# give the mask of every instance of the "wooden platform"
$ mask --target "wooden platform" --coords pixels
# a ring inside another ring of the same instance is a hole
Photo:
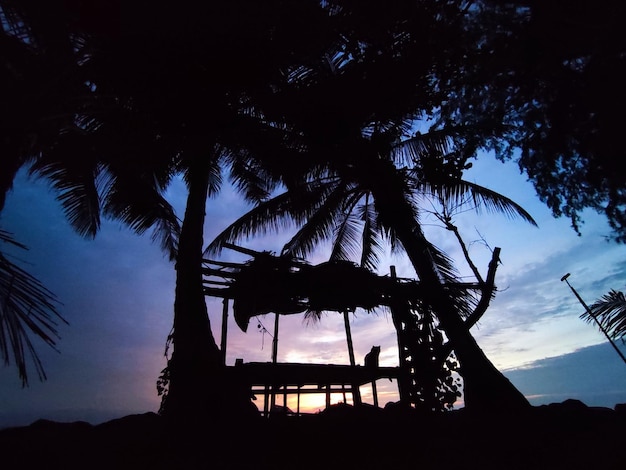
[[[399,367],[383,367],[369,368],[361,366],[322,364],[256,362],[245,363],[238,361],[236,365],[227,367],[227,373],[240,383],[249,386],[251,394],[265,396],[263,414],[268,416],[275,404],[276,396],[283,396],[283,407],[286,407],[286,399],[288,395],[298,395],[298,409],[295,413],[299,413],[299,398],[300,394],[321,393],[326,394],[326,407],[330,406],[330,395],[334,393],[351,393],[355,404],[361,404],[359,386],[370,384],[379,379],[397,379],[399,372]],[[377,397],[373,396],[376,404]]]

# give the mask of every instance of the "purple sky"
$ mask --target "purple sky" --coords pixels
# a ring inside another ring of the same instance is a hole
[[[83,420],[95,423],[133,413],[156,411],[159,405],[155,382],[166,362],[163,354],[173,315],[174,267],[147,236],[139,238],[117,222],[105,222],[95,241],[83,240],[71,230],[46,183],[20,176],[0,218],[0,225],[31,249],[19,254],[25,266],[59,297],[61,312],[70,324],[60,326],[59,353],[38,343],[49,380],[40,383],[33,374],[30,387],[22,390],[15,368],[0,368],[0,427],[27,424],[39,418],[69,421]],[[482,320],[472,331],[487,355],[535,405],[577,398],[594,407],[626,402],[626,366],[605,341],[601,333],[578,318],[582,308],[560,277],[571,272],[570,282],[589,304],[611,289],[624,290],[626,283],[626,247],[604,241],[609,229],[603,218],[589,212],[579,238],[564,219],[554,220],[514,164],[503,165],[486,156],[465,177],[510,197],[529,211],[539,224],[539,228],[495,214],[461,214],[456,221],[481,272],[485,274],[491,253],[480,240],[503,250],[495,282],[500,290]],[[280,319],[278,357],[280,361],[348,364],[349,360],[342,315],[330,311],[317,325],[304,325],[301,314]],[[357,311],[351,320],[357,363],[361,363],[372,345],[381,345],[381,365],[397,365],[393,326],[387,314],[373,315]],[[239,331],[230,314],[227,359],[230,366],[238,357],[250,362],[271,360],[271,336],[262,333],[253,318],[247,334]],[[206,242],[223,229],[244,210],[237,196],[227,188],[218,199],[207,201]],[[427,216],[422,221],[432,241],[453,256],[462,272],[466,273],[457,245]],[[291,233],[280,233],[240,243],[249,248],[278,252]],[[390,265],[396,265],[400,277],[415,277],[405,258],[388,256],[381,264],[379,274],[388,274]],[[221,325],[221,299],[207,299],[213,330],[218,342]],[[171,188],[170,200],[182,214],[185,192],[181,184]],[[380,405],[394,396],[383,394],[394,389],[395,383],[379,383]],[[272,333],[274,317],[271,313],[258,319]],[[321,249],[310,262],[323,262],[328,255]],[[246,259],[235,253],[224,252],[220,259]],[[368,389],[363,388],[364,399],[368,400]]]

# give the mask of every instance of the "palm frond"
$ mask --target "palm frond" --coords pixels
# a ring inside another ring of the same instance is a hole
[[[0,162],[0,212],[4,207],[7,195],[12,188],[18,172],[26,162],[27,159],[18,154],[19,151],[10,149],[8,144],[3,144],[3,157]]]
[[[73,228],[82,236],[94,238],[100,227],[100,201],[96,182],[101,170],[101,166],[89,157],[89,150],[84,147],[87,143],[78,136],[74,139],[65,139],[52,151],[45,153],[33,163],[29,170],[30,174],[49,179],[57,193],[57,198],[61,204],[65,215]],[[78,158],[66,158],[64,154],[78,156]]]
[[[458,273],[454,265],[453,259],[429,241],[425,240],[423,242],[427,245],[424,247],[436,268],[443,283],[452,283],[458,281]]]
[[[599,300],[590,305],[591,316],[587,311],[580,315],[581,319],[589,323],[593,322],[595,317],[600,324],[611,338],[616,339],[626,337],[626,298],[622,292],[612,290],[606,294]]]
[[[360,245],[360,239],[359,235],[361,227],[361,221],[359,215],[354,213],[354,206],[360,197],[357,193],[353,199],[346,204],[342,214],[337,219],[335,223],[336,224],[333,236],[333,244],[331,254],[329,258],[330,261],[340,260],[347,261],[353,261],[359,257]]]
[[[243,195],[245,200],[249,202],[256,203],[263,202],[269,198],[275,185],[271,181],[261,165],[256,164],[250,160],[246,161],[239,158],[234,160],[230,167],[230,179],[238,192]]]
[[[167,253],[170,261],[175,261],[178,253],[178,243],[180,235],[181,226],[180,221],[171,210],[171,207],[168,203],[168,207],[162,211],[167,216],[161,216],[157,217],[153,228],[153,232],[151,238],[154,243],[158,243],[161,249],[165,253]]]
[[[204,158],[208,167],[209,176],[208,181],[208,189],[207,193],[208,197],[212,197],[218,194],[222,186],[223,179],[223,175],[221,163],[224,155],[228,150],[221,148],[217,148],[214,154],[208,156],[201,155],[200,158]]]
[[[401,142],[393,148],[390,156],[395,163],[401,166],[411,167],[417,162],[424,158],[436,154],[443,155],[449,153],[454,141],[448,130],[433,130],[425,134],[417,133],[412,137]]]
[[[257,205],[234,222],[214,238],[204,251],[205,256],[218,253],[225,243],[235,243],[244,237],[274,233],[293,224],[299,225],[303,224],[315,213],[326,197],[336,186],[336,182],[327,181],[325,184],[311,183],[299,191],[287,191]]]
[[[27,361],[30,357],[40,380],[46,380],[46,375],[41,361],[30,338],[30,334],[34,334],[50,346],[54,347],[59,337],[56,328],[58,320],[67,323],[60,315],[56,309],[58,303],[54,295],[40,283],[37,279],[8,259],[4,252],[0,252],[0,354],[5,365],[9,365],[14,361],[23,386],[28,386],[28,372]],[[8,232],[0,230],[0,241],[25,250],[25,246],[15,241]]]
[[[423,194],[435,197],[447,205],[454,205],[461,206],[470,203],[473,209],[479,214],[483,208],[487,213],[500,213],[511,219],[518,218],[518,217],[534,226],[538,226],[536,222],[530,214],[522,207],[507,197],[483,186],[463,180],[451,181],[449,185],[430,185],[427,181],[421,184]]]
[[[374,272],[378,265],[382,251],[382,242],[381,237],[382,231],[378,221],[378,217],[373,205],[370,201],[369,194],[363,204],[359,206],[359,216],[363,223],[362,241],[361,239],[362,251],[360,265]]]
[[[337,232],[337,221],[346,217],[346,212],[349,213],[351,201],[358,200],[358,195],[351,198],[346,202],[346,193],[350,190],[341,182],[339,185],[332,184],[333,190],[325,194],[323,199],[319,199],[314,211],[308,214],[306,218],[299,217],[300,230],[284,245],[283,253],[298,257],[306,258],[321,242],[335,238],[334,248],[340,250],[348,246],[340,246],[341,242],[350,242],[349,238],[341,240],[342,235],[348,237],[348,233]],[[349,229],[345,225],[343,229]]]
[[[140,235],[153,228],[152,240],[159,243],[161,247],[173,262],[176,256],[178,239],[180,232],[180,224],[172,207],[160,193],[153,176],[145,174],[133,174],[129,172],[116,172],[116,174],[110,174],[106,183],[102,183],[103,211],[107,216],[120,220],[135,232]]]
[[[455,286],[459,285],[459,274],[454,265],[453,259],[425,238],[419,227],[415,230],[421,233],[421,245],[420,249],[423,255],[428,257],[438,277],[446,292],[450,308],[463,318],[468,318],[472,313],[478,301],[471,291],[462,287],[456,288]]]

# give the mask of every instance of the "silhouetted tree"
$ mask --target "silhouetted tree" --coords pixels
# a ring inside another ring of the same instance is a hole
[[[40,2],[1,0],[0,6],[0,96],[3,104],[0,116],[0,210],[4,207],[6,196],[19,169],[34,162],[41,151],[65,128],[74,122],[74,109],[70,104],[88,92],[88,88],[77,73],[79,57],[83,54],[80,41],[69,34],[66,12],[58,2]],[[23,385],[28,385],[28,369],[25,355],[30,355],[39,379],[46,379],[43,366],[28,335],[32,333],[54,347],[56,335],[55,320],[64,321],[58,312],[55,297],[35,278],[11,260],[5,248],[9,245],[23,249],[27,247],[14,240],[8,232],[2,231],[0,258],[2,277],[0,292],[2,307],[0,311],[0,348],[4,362],[8,365],[12,354]]]
[[[285,249],[310,251],[321,238],[329,236],[337,220],[360,203],[365,193],[369,193],[378,226],[392,241],[403,246],[429,296],[423,301],[434,313],[455,348],[466,383],[467,402],[479,407],[528,405],[527,401],[486,358],[463,324],[463,312],[468,312],[466,303],[444,288],[445,282],[455,280],[450,261],[426,239],[419,223],[419,211],[413,197],[421,189],[416,185],[427,182],[438,191],[459,186],[462,169],[477,149],[489,145],[500,130],[485,126],[478,120],[455,124],[454,115],[450,115],[450,126],[429,133],[431,145],[428,149],[423,138],[408,139],[412,124],[431,116],[440,116],[439,108],[446,102],[450,86],[455,85],[455,63],[465,54],[473,54],[466,42],[474,38],[467,22],[472,16],[463,2],[450,2],[447,9],[437,2],[406,3],[385,10],[383,22],[378,10],[369,5],[360,9],[349,2],[332,2],[334,17],[346,33],[338,43],[315,63],[306,63],[293,70],[274,95],[266,111],[271,117],[273,110],[292,132],[290,145],[301,150],[299,164],[285,172],[282,180],[288,191],[271,206],[261,206],[252,212],[241,233],[255,233],[264,217],[293,216],[298,223],[310,221]],[[452,150],[445,155],[441,151],[446,138],[452,139]],[[419,159],[428,153],[439,158]],[[466,185],[462,189],[479,194]],[[405,140],[404,153],[399,144]],[[365,251],[373,254],[366,244]]]
[[[50,139],[55,138],[59,131],[73,122],[75,109],[70,105],[76,97],[87,93],[88,89],[77,72],[79,58],[84,52],[79,41],[71,39],[64,10],[58,2],[53,1],[44,3],[29,1],[1,0],[0,5],[0,95],[3,105],[0,115],[0,144],[3,152],[0,161],[0,211],[3,207],[7,191],[11,188],[17,171],[36,156]]]
[[[377,251],[384,239],[390,240],[395,250],[402,247],[413,264],[420,280],[432,296],[424,299],[419,307],[424,317],[434,314],[449,338],[461,364],[461,374],[464,378],[467,406],[496,406],[499,400],[509,406],[526,401],[488,360],[468,332],[471,325],[465,326],[462,318],[470,318],[479,301],[466,296],[469,292],[452,290],[443,286],[458,282],[451,260],[427,240],[421,228],[419,201],[429,196],[437,196],[449,202],[463,200],[468,194],[475,204],[475,210],[484,207],[535,223],[528,213],[508,198],[461,179],[461,172],[466,160],[446,151],[451,143],[442,137],[418,136],[383,151],[375,145],[385,137],[380,135],[373,138],[354,141],[354,149],[345,147],[344,166],[331,168],[323,178],[313,178],[304,185],[296,187],[256,207],[233,223],[209,245],[208,250],[217,250],[223,243],[236,241],[243,237],[281,227],[281,223],[296,222],[301,228],[284,247],[283,254],[306,257],[324,240],[333,240],[331,259],[349,260],[362,248],[361,263],[368,268],[376,267]],[[414,338],[416,344],[426,344],[428,338]],[[444,363],[448,353],[435,362]],[[493,293],[489,291],[482,294],[489,298]],[[424,331],[434,332],[429,325]],[[496,389],[500,389],[497,397],[493,396]]]
[[[175,174],[184,174],[189,190],[189,221],[183,224],[177,264],[178,281],[175,321],[178,349],[200,347],[198,363],[187,369],[186,385],[174,394],[174,373],[170,399],[191,411],[210,387],[213,369],[205,367],[217,357],[198,277],[205,198],[219,187],[219,168],[231,168],[235,183],[250,200],[263,200],[280,180],[289,190],[324,172],[369,179],[374,171],[399,190],[388,192],[369,182],[380,226],[393,227],[422,281],[433,284],[433,308],[438,310],[445,330],[458,347],[476,352],[470,335],[451,333],[465,330],[459,315],[444,315],[455,308],[437,285],[441,279],[429,255],[438,256],[414,220],[414,207],[403,199],[408,177],[387,158],[406,130],[401,124],[414,119],[431,121],[434,130],[455,138],[459,164],[481,147],[495,149],[500,157],[511,156],[513,149],[522,148],[522,163],[553,210],[574,216],[581,207],[604,207],[620,229],[622,185],[611,160],[599,156],[612,154],[617,133],[607,117],[609,108],[585,97],[607,76],[606,69],[623,66],[620,34],[579,42],[563,22],[568,41],[544,48],[556,11],[540,2],[441,1],[431,0],[395,2],[391,5],[343,0],[206,3],[178,2],[175,8],[164,2],[46,2],[2,0],[4,67],[0,73],[15,122],[7,112],[1,119],[13,131],[2,134],[3,158],[0,162],[0,203],[20,166],[34,164],[35,171],[53,180],[73,224],[95,234],[100,209],[140,230],[157,225],[157,234],[171,252],[175,247],[177,223],[161,193]],[[45,99],[33,100],[28,91],[41,90]],[[97,178],[105,178],[105,193],[97,192]],[[594,131],[582,141],[587,122]],[[579,183],[590,183],[590,191],[580,191]],[[106,194],[102,206],[96,203],[96,195]],[[572,178],[562,185],[563,168]],[[577,101],[561,90],[576,91]],[[183,315],[196,320],[176,321]],[[33,41],[39,31],[45,39]],[[186,283],[198,283],[187,292]],[[559,89],[565,77],[568,87]]]
[[[302,57],[302,50],[324,40],[326,30],[314,28],[316,17],[324,18],[317,2],[277,2],[261,4],[243,1],[216,5],[178,4],[174,10],[165,2],[136,2],[126,5],[71,5],[49,3],[59,27],[51,29],[71,45],[68,62],[73,68],[70,77],[80,85],[61,101],[67,108],[63,120],[41,131],[25,123],[18,128],[26,137],[12,147],[7,142],[4,149],[16,149],[5,161],[8,171],[3,174],[2,198],[11,185],[16,171],[26,164],[32,173],[51,179],[72,225],[83,235],[94,236],[99,228],[101,212],[124,221],[139,233],[156,226],[155,233],[172,259],[176,259],[177,281],[168,407],[173,414],[200,415],[209,408],[225,411],[229,406],[216,406],[211,397],[228,398],[231,394],[219,390],[218,350],[212,335],[202,289],[201,265],[202,237],[206,199],[220,188],[222,167],[229,166],[235,183],[246,197],[256,200],[266,196],[274,183],[257,163],[249,162],[244,142],[249,134],[257,137],[256,154],[267,152],[265,141],[275,132],[247,110],[252,95],[266,92],[271,75],[280,75],[294,55]],[[50,26],[32,2],[5,1],[1,8],[10,18],[7,34],[24,50],[22,60],[27,64],[39,25]],[[190,192],[178,244],[178,220],[162,194],[174,175],[182,174]],[[54,114],[47,110],[29,116],[36,124]],[[23,73],[13,77],[18,85],[24,87]],[[48,59],[45,38],[41,56]],[[62,67],[55,63],[50,69],[57,74]],[[280,153],[279,145],[273,144],[270,151]],[[74,29],[66,29],[69,20]],[[5,69],[13,71],[12,62]]]
[[[605,215],[617,241],[626,242],[626,176],[620,167],[625,155],[620,135],[621,121],[615,117],[626,104],[626,94],[621,84],[626,80],[626,37],[623,33],[622,19],[626,13],[626,5],[622,2],[584,0],[572,3],[525,0],[502,2],[486,0],[473,3],[470,12],[481,18],[471,22],[468,33],[480,38],[480,46],[465,59],[459,60],[458,74],[449,76],[455,83],[442,106],[438,125],[447,127],[472,122],[493,130],[492,148],[501,160],[514,159],[533,184],[540,198],[556,216],[568,217],[577,233],[583,220],[580,212],[588,208]]]

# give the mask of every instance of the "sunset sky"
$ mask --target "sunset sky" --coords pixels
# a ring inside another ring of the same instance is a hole
[[[0,217],[0,225],[31,249],[19,254],[24,266],[59,297],[59,310],[70,325],[60,325],[59,353],[37,342],[48,376],[47,382],[39,382],[33,370],[30,387],[22,389],[14,367],[0,368],[0,427],[27,424],[39,418],[68,421],[83,420],[95,423],[129,414],[158,410],[159,400],[154,383],[165,365],[164,346],[173,320],[174,268],[148,236],[138,237],[115,221],[105,223],[95,240],[83,240],[71,230],[45,182],[32,180],[21,174]],[[536,406],[576,397],[591,406],[609,406],[626,402],[626,366],[595,327],[579,319],[582,308],[561,277],[571,272],[569,280],[589,305],[611,289],[622,290],[626,287],[626,247],[605,240],[610,231],[603,217],[587,212],[580,238],[565,219],[554,219],[513,163],[504,165],[484,155],[464,177],[504,194],[523,206],[537,221],[539,228],[498,214],[461,214],[456,221],[477,265],[485,275],[491,254],[489,248],[501,247],[501,262],[495,279],[499,290],[487,313],[472,331],[488,357]],[[330,312],[317,324],[304,325],[302,314],[280,318],[278,361],[349,364],[342,315]],[[383,311],[376,315],[358,311],[350,320],[358,364],[373,345],[381,345],[381,365],[397,366],[395,335],[390,316]],[[246,361],[270,361],[274,317],[271,313],[258,319],[270,333],[264,333],[253,318],[245,335],[237,327],[230,313],[228,329],[227,365],[242,357]],[[226,187],[219,198],[207,202],[206,243],[246,209],[237,195]],[[467,273],[457,245],[430,217],[421,219],[431,240],[455,259],[462,273]],[[279,252],[291,232],[240,242],[244,247]],[[416,277],[406,259],[390,256],[381,263],[379,274],[388,274],[390,265],[396,266],[399,277]],[[222,310],[221,299],[207,299],[214,334],[219,343]],[[181,215],[186,194],[181,183],[172,187],[168,196]],[[395,384],[384,380],[378,386],[380,405],[394,399]],[[302,410],[315,411],[324,406],[322,395],[318,401],[302,402]],[[225,250],[219,259],[243,261],[247,257]],[[309,260],[316,265],[329,255],[322,250]],[[371,400],[368,387],[362,387],[365,401]]]

